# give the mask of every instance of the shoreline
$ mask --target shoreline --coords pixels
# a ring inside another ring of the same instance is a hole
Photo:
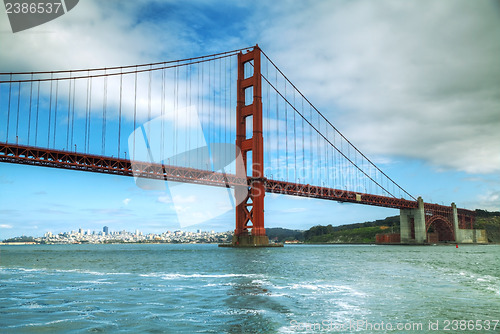
[[[158,245],[162,244],[175,245],[217,245],[221,244],[217,242],[197,243],[182,243],[160,242],[126,242],[104,243],[47,243],[25,242],[0,242],[0,246],[15,246],[38,245],[47,245],[51,246],[58,245],[130,245]],[[307,243],[301,242],[303,243],[284,243],[284,246],[305,245],[361,245],[384,246],[453,246],[460,245],[458,246],[477,245],[481,246],[488,245],[500,245],[500,243],[496,243],[492,242],[488,243],[449,243],[421,244],[399,243]]]

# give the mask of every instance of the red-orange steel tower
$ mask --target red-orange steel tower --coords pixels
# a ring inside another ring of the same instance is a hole
[[[237,155],[241,153],[243,163],[236,166],[236,176],[243,178],[250,176],[250,183],[248,187],[240,187],[235,189],[235,195],[239,203],[236,208],[236,227],[233,242],[233,246],[262,246],[270,243],[264,229],[264,205],[265,187],[264,166],[262,104],[261,81],[261,52],[257,44],[252,50],[244,54],[240,52],[238,58],[236,138]],[[246,92],[249,88],[253,90],[253,102],[246,101]],[[252,137],[247,139],[247,122],[251,125]],[[253,74],[246,76],[245,67],[246,63],[250,63],[246,67],[250,73],[253,68]],[[251,166],[248,166],[249,162],[249,152],[251,152]],[[247,168],[252,168],[249,176]]]

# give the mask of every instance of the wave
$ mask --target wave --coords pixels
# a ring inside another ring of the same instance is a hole
[[[145,277],[153,277],[160,278],[166,280],[170,280],[186,278],[244,278],[262,278],[264,275],[250,274],[196,274],[162,273],[149,273],[147,274],[141,274],[138,276]]]
[[[38,273],[47,274],[70,273],[86,274],[98,276],[119,275],[133,275],[133,273],[119,272],[101,272],[88,270],[76,269],[62,269],[40,268],[24,268],[20,267],[2,268],[0,266],[0,273],[18,272],[27,273]]]
[[[119,272],[112,272],[104,271],[102,272],[89,270],[75,269],[61,269],[39,268],[26,268],[16,267],[14,268],[0,268],[0,273],[14,273],[18,272],[23,273],[37,273],[50,275],[63,273],[70,273],[83,274],[95,276],[104,276],[137,275],[141,277],[146,277],[159,278],[167,280],[199,278],[203,279],[208,278],[218,278],[222,279],[227,278],[243,278],[262,279],[266,276],[257,274],[238,274],[234,273],[222,274],[214,274],[198,273],[188,274],[174,273],[156,272],[140,274],[141,273]],[[96,281],[96,283],[104,283],[101,281]]]

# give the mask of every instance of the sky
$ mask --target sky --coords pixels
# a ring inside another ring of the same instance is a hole
[[[250,46],[257,44],[320,111],[355,145],[388,175],[415,197],[422,196],[425,201],[473,209],[500,210],[500,33],[500,2],[491,0],[347,1],[170,1],[146,0],[133,2],[84,0],[66,14],[50,22],[15,34],[11,31],[5,8],[0,9],[0,72],[60,70],[140,64],[198,56]],[[140,189],[132,178],[1,163],[0,168],[0,239],[22,235],[41,235],[48,231],[55,233],[79,229],[101,230],[105,224],[112,230],[140,230],[154,233],[177,229],[226,231],[234,229],[234,211],[230,210],[196,225],[183,224],[173,203],[183,204],[183,209],[190,210],[208,205],[225,208],[227,203],[208,204],[208,199],[226,197],[224,190],[201,186],[176,186],[165,191]],[[397,210],[267,194],[265,202],[266,227],[306,229],[319,224],[338,225],[372,220],[399,214]]]

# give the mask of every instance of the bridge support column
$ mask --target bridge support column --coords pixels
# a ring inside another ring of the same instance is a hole
[[[456,243],[462,243],[464,242],[464,238],[463,234],[460,229],[459,226],[458,211],[455,203],[451,203],[452,211],[452,219],[454,232],[455,240]]]
[[[236,123],[236,155],[241,154],[243,163],[236,166],[236,175],[240,178],[245,179],[249,176],[246,168],[250,167],[250,183],[246,186],[235,188],[235,195],[238,203],[236,209],[236,226],[231,247],[260,247],[269,245],[269,240],[265,233],[264,222],[264,202],[265,190],[263,134],[261,79],[261,51],[257,45],[253,50],[244,54],[240,52],[238,58],[237,98]],[[253,90],[253,102],[248,104],[245,93],[248,88]],[[252,137],[247,139],[247,119],[251,119]],[[253,70],[253,74],[246,76],[245,66],[248,62],[253,65],[246,67]],[[251,152],[251,165],[249,166],[248,153]]]
[[[400,209],[400,227],[401,243],[406,244],[422,244],[426,242],[427,236],[425,222],[425,215],[424,204],[423,200],[420,196],[417,201],[418,203],[418,207],[414,209]]]

